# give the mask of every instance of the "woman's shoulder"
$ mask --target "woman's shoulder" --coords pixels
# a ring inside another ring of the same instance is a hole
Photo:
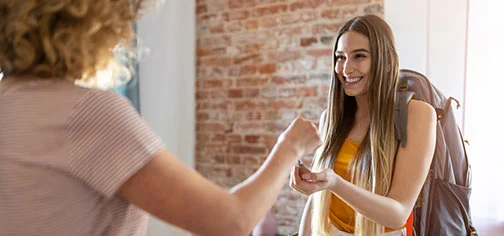
[[[430,104],[420,100],[418,100],[413,99],[409,102],[408,107],[408,121],[418,122],[423,123],[432,122],[436,120],[436,113],[434,107]]]

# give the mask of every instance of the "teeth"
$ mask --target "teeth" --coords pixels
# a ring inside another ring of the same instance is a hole
[[[346,82],[353,83],[359,81],[361,78],[362,80],[362,77],[358,77],[350,78],[346,77],[348,78],[345,78]]]

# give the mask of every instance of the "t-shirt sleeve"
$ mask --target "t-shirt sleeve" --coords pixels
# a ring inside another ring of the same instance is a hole
[[[75,106],[68,119],[67,130],[67,137],[68,143],[67,154],[69,158],[70,171],[77,178],[98,192],[109,198],[115,196],[121,185],[148,163],[155,154],[165,146],[154,133],[149,126],[139,115],[127,99],[111,91],[92,90],[82,96]]]

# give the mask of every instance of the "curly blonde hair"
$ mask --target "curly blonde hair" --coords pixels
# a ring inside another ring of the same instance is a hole
[[[132,37],[129,23],[135,19],[140,3],[127,0],[0,0],[0,69],[5,75],[32,76],[48,79],[64,79],[88,81],[95,77],[97,72],[108,68],[114,60],[114,48],[119,45],[128,45]]]

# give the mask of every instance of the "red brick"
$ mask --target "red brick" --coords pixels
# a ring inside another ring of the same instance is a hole
[[[259,44],[255,43],[251,43],[240,47],[239,48],[242,54],[243,53],[258,53],[256,52],[260,51],[261,46]]]
[[[243,0],[229,0],[228,3],[229,8],[233,9],[235,8],[239,8],[243,7],[244,3],[243,5]]]
[[[221,22],[220,24],[213,25],[209,27],[209,32],[214,34],[223,33],[224,33],[224,26]]]
[[[298,13],[287,13],[289,14],[280,15],[282,16],[277,16],[278,22],[285,25],[295,24],[299,23],[300,19],[300,14]]]
[[[331,55],[332,53],[332,49],[328,48],[324,48],[326,49],[312,49],[308,51],[307,50],[308,55],[316,57],[326,57]]]
[[[202,4],[204,5],[197,5],[196,9],[196,13],[197,15],[202,14],[208,12],[208,9],[206,4]]]
[[[259,132],[263,132],[265,128],[265,126],[263,123],[259,123],[255,122],[257,123],[240,123],[236,125],[235,130],[237,132],[252,132],[256,133]]]
[[[225,21],[238,20],[243,20],[248,18],[250,14],[249,11],[245,10],[241,10],[237,11],[227,12],[222,14],[223,18]]]
[[[253,7],[253,6],[257,5],[257,4],[256,0],[229,0],[228,6],[232,9],[237,8],[249,7]]]
[[[258,70],[259,70],[259,73],[264,74],[273,74],[276,70],[276,64],[264,64],[266,65],[261,65]]]
[[[307,80],[305,76],[276,76],[272,78],[272,83],[279,85],[300,84],[304,84],[306,81]]]
[[[246,21],[244,24],[245,29],[248,30],[253,30],[258,29],[258,24],[259,26],[258,20],[254,19],[252,20]]]
[[[226,110],[230,106],[230,102],[228,101],[210,101],[206,102],[198,102],[197,105],[197,110],[203,109],[204,110]]]
[[[229,134],[227,137],[228,143],[241,143],[242,141],[242,136],[238,134]]]
[[[231,65],[232,61],[231,58],[227,57],[212,57],[214,58],[209,58],[203,59],[203,61],[202,65],[205,66],[227,66]]]
[[[265,111],[264,114],[264,120],[279,120],[280,118],[280,116],[279,111],[275,110],[271,111]]]
[[[231,165],[240,165],[242,161],[240,157],[238,156],[227,156],[223,159],[225,159],[225,163]]]
[[[239,21],[232,21],[234,22],[229,22],[225,27],[225,31],[228,32],[233,33],[240,32],[244,30],[243,23],[242,23]]]
[[[257,111],[249,111],[247,114],[247,120],[261,120],[261,112]]]
[[[334,20],[345,20],[350,18],[354,16],[358,13],[358,8],[354,7],[356,8],[333,9],[329,9],[329,10],[322,11],[321,16],[323,18]]]
[[[264,154],[266,153],[266,149],[265,147],[249,146],[241,145],[237,145],[232,148],[233,153],[238,154]]]
[[[254,98],[259,96],[260,92],[260,90],[258,89],[247,89],[245,92],[245,97],[250,98]]]
[[[203,24],[204,23],[211,21],[216,19],[218,15],[215,13],[211,13],[207,14],[202,14],[198,16],[197,17],[196,23],[198,26]]]
[[[196,117],[198,121],[207,120],[209,119],[209,114],[205,112],[198,112]]]
[[[270,52],[268,55],[268,59],[277,63],[280,62],[282,62],[294,60],[301,58],[301,54],[300,51],[276,51],[274,52]]]
[[[247,78],[239,78],[237,81],[237,87],[256,87],[256,86],[260,87],[264,85],[268,82],[268,79],[266,78],[251,78],[245,77]]]
[[[290,5],[290,9],[291,11],[295,11],[309,8],[310,9],[315,9],[324,6],[324,2],[326,2],[326,0],[300,0],[296,2],[295,2]]]
[[[240,64],[244,62],[255,61],[257,61],[256,62],[260,60],[260,56],[262,56],[258,53],[248,54],[250,55],[243,54],[245,55],[235,57],[233,62],[235,63],[233,64]]]
[[[255,74],[257,70],[257,69],[256,65],[246,65],[242,67],[241,68],[240,73],[238,74],[243,75],[248,75]]]
[[[202,132],[220,132],[225,130],[226,128],[226,126],[222,124],[216,123],[204,123],[206,124],[200,123],[199,125],[198,123],[196,129]]]
[[[220,12],[225,10],[227,6],[227,4],[225,2],[221,1],[212,1],[211,3],[210,1],[208,5],[207,3],[208,12]]]
[[[225,55],[226,53],[226,48],[222,47],[217,47],[219,48],[211,48],[213,49],[207,48],[198,48],[197,51],[197,55],[198,57],[209,56],[216,56]]]
[[[306,23],[318,20],[319,18],[318,13],[315,11],[304,11],[300,13],[300,19],[301,21]]]
[[[243,158],[242,159],[242,164],[245,165],[256,165],[261,163],[261,162],[260,158],[258,158],[254,156],[247,156]]]
[[[276,15],[275,17],[271,17],[263,18],[260,20],[259,25],[262,28],[272,28],[277,26],[278,24]]]
[[[260,136],[258,135],[246,135],[245,138],[245,142],[250,143],[258,143],[258,142],[260,138]]]
[[[275,31],[275,33],[278,37],[287,36],[289,37],[300,36],[304,34],[303,29],[304,31],[304,27],[298,26],[295,27],[283,28]]]
[[[226,135],[222,134],[216,134],[212,137],[212,141],[215,141],[222,142],[226,140]]]
[[[317,35],[324,34],[335,35],[341,27],[342,25],[341,23],[337,23],[327,24],[323,23],[325,24],[316,24],[312,26],[312,34]]]
[[[268,108],[273,109],[281,109],[286,108],[291,109],[298,108],[298,104],[299,105],[296,98],[290,98],[288,99],[281,99],[274,101],[269,101]]]
[[[318,89],[317,86],[312,86],[310,87],[303,87],[299,88],[299,94],[300,96],[309,97],[317,96],[319,94],[317,93]]]
[[[336,19],[340,18],[341,13],[341,9],[337,8],[339,9],[335,9],[323,10],[321,13],[321,17],[323,18],[332,19]]]
[[[254,16],[256,17],[260,17],[268,15],[272,15],[284,12],[286,12],[288,9],[287,5],[283,4],[281,5],[275,5],[264,7],[256,8],[254,12]]]
[[[243,89],[232,89],[228,90],[228,97],[231,98],[242,98],[244,94],[244,93]]]
[[[236,110],[253,109],[261,109],[265,108],[267,104],[266,104],[262,102],[255,102],[247,100],[245,101],[241,101],[236,103],[236,107],[235,105]]]
[[[197,45],[200,47],[204,48],[206,47],[210,48],[219,47],[225,47],[230,45],[231,44],[231,40],[229,36],[225,35],[220,35],[222,36],[208,37],[204,38],[200,38]]]
[[[303,47],[309,46],[315,43],[317,43],[318,39],[314,37],[311,37],[307,38],[301,38],[300,41],[300,45]]]
[[[231,86],[232,85],[232,81],[228,80],[216,79],[210,79],[202,81],[203,83],[203,88],[226,88]]]
[[[372,1],[373,0],[329,0],[329,4],[343,5],[346,4],[353,4],[368,3]]]

